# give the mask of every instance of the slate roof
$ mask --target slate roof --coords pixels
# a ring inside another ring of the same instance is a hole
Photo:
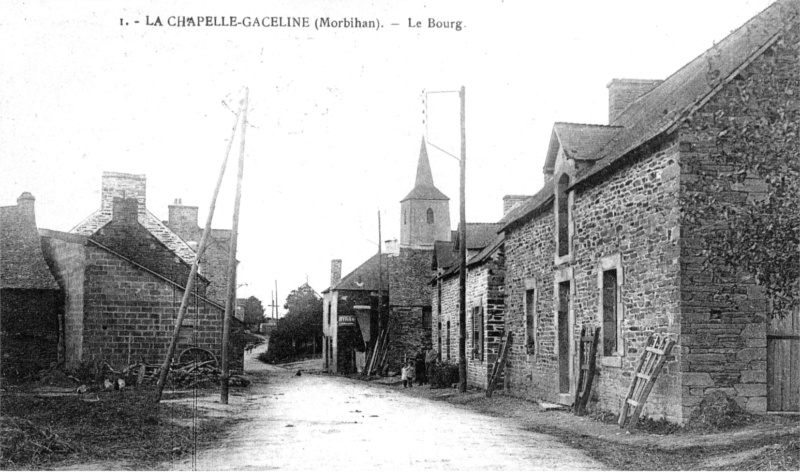
[[[454,248],[454,243],[449,241],[436,241],[434,244],[433,264],[432,269],[434,270],[448,267],[455,263],[457,259],[457,254]]]
[[[661,134],[671,130],[707,101],[725,84],[777,39],[787,22],[797,22],[800,9],[800,0],[779,0],[734,31],[724,39],[674,73],[662,83],[635,101],[617,117],[610,125],[622,127],[597,153],[598,162],[578,176],[574,186],[580,185],[603,171],[626,154]]]
[[[323,291],[324,294],[332,290],[352,290],[377,291],[379,286],[379,277],[380,279],[378,260],[379,255],[375,254],[355,269],[346,275],[338,284]],[[388,258],[388,254],[381,254],[381,258],[384,268],[382,284],[385,291],[389,286],[389,278],[386,270]]]
[[[504,235],[498,233],[504,225],[500,223],[467,223],[467,250],[480,251],[467,259],[467,266],[480,260],[482,260],[495,249],[504,240]],[[434,267],[435,269],[439,268],[448,269],[438,277],[444,277],[459,271],[457,246],[455,243],[438,241],[435,246],[435,255],[438,267]]]
[[[621,127],[592,124],[557,122],[553,127],[544,169],[545,173],[552,174],[554,167],[559,147],[562,147],[567,158],[578,160],[591,161],[599,159],[598,152],[620,131]]]
[[[21,213],[18,206],[2,206],[0,210],[0,289],[49,289],[56,290],[60,289],[43,256],[40,237],[34,221],[26,218]],[[27,195],[33,198],[29,193],[25,192],[22,197]]]
[[[449,198],[436,188],[434,184],[426,147],[424,138],[423,136],[420,152],[415,183],[415,187],[412,190],[401,202],[412,199],[419,200],[449,200]]]
[[[138,217],[139,223],[143,226],[160,241],[176,254],[184,261],[188,264],[192,264],[196,257],[196,253],[183,239],[178,236],[148,210],[144,208],[144,212],[140,211]],[[105,211],[101,209],[96,211],[68,232],[79,234],[85,236],[90,236],[111,221],[112,215],[110,210]]]
[[[724,85],[734,77],[777,39],[788,22],[797,23],[800,10],[800,0],[778,0],[711,48],[687,64],[661,83],[629,105],[609,126],[555,123],[545,171],[552,167],[551,156],[559,148],[553,146],[555,139],[566,146],[564,151],[597,163],[578,174],[572,188],[587,185],[627,154],[664,133],[673,131],[680,123],[710,99]],[[550,180],[536,195],[504,216],[500,221],[503,225],[502,230],[523,222],[553,200],[554,181]],[[577,143],[586,138],[587,144]]]

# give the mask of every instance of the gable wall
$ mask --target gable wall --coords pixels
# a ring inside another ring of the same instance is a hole
[[[42,237],[42,246],[45,259],[50,267],[57,281],[64,291],[65,343],[65,360],[68,367],[75,367],[80,363],[83,342],[84,304],[85,283],[84,272],[86,256],[86,249],[83,243],[63,241],[55,238]]]
[[[687,415],[711,392],[720,391],[734,398],[742,407],[755,412],[766,412],[768,394],[767,331],[771,313],[766,293],[742,272],[737,274],[720,264],[705,267],[709,262],[704,255],[706,234],[702,225],[731,224],[722,210],[722,204],[743,208],[765,200],[773,190],[766,178],[787,176],[785,171],[769,172],[757,170],[739,157],[767,153],[775,164],[794,162],[795,170],[800,150],[797,134],[800,111],[800,57],[798,52],[798,27],[745,69],[740,76],[725,86],[681,127],[681,183],[688,207],[694,195],[702,199],[713,199],[712,211],[705,218],[685,220],[681,248],[681,269],[685,275],[682,287],[682,309],[684,313],[682,340],[685,356],[683,360],[685,375],[683,404]],[[764,209],[757,212],[786,216],[796,213],[800,197],[795,204],[781,209]],[[746,170],[738,179],[729,175],[736,170]],[[747,128],[752,133],[745,139],[737,136]]]

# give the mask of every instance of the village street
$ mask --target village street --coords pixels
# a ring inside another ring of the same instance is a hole
[[[345,378],[310,374],[295,376],[296,371],[262,364],[255,359],[258,350],[248,355],[247,370],[253,374],[254,383],[239,396],[232,396],[229,406],[218,405],[216,397],[200,400],[199,407],[214,412],[243,412],[246,417],[219,447],[198,452],[197,456],[180,462],[163,464],[159,469],[185,470],[192,469],[265,470],[269,469],[336,470],[408,470],[413,469],[448,470],[592,469],[602,468],[599,463],[545,435],[524,431],[513,423],[461,409],[449,404],[405,395],[395,387]]]

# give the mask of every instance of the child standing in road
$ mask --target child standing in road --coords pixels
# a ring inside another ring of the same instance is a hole
[[[404,388],[408,388],[408,369],[407,365],[403,365],[401,369],[401,377],[403,384]]]
[[[408,385],[409,387],[413,387],[413,383],[416,375],[414,363],[414,361],[409,359],[408,364],[406,371],[407,373]]]

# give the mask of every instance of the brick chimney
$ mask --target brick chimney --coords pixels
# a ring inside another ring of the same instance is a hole
[[[35,213],[35,197],[29,192],[23,192],[17,200],[17,210],[20,217],[22,219],[33,228],[36,228]]]
[[[181,199],[175,199],[174,205],[168,205],[168,226],[175,231],[181,233],[195,231],[198,229],[198,206],[184,206]]]
[[[516,207],[520,205],[531,196],[525,195],[505,195],[503,198],[503,217],[509,212]]]
[[[111,172],[103,172],[102,177],[101,206],[102,213],[112,214],[114,205],[115,197],[122,198],[133,198],[137,200],[138,204],[138,212],[144,215],[146,207],[146,177],[143,173],[142,175]]]
[[[342,259],[333,259],[331,262],[331,280],[330,285],[332,289],[341,281],[342,263]]]
[[[663,80],[629,79],[612,79],[607,85],[609,92],[609,124],[612,124],[625,109],[636,100],[663,82]]]
[[[119,224],[130,225],[134,225],[138,223],[138,200],[135,198],[122,198],[116,197],[113,202],[112,217],[112,221]]]

